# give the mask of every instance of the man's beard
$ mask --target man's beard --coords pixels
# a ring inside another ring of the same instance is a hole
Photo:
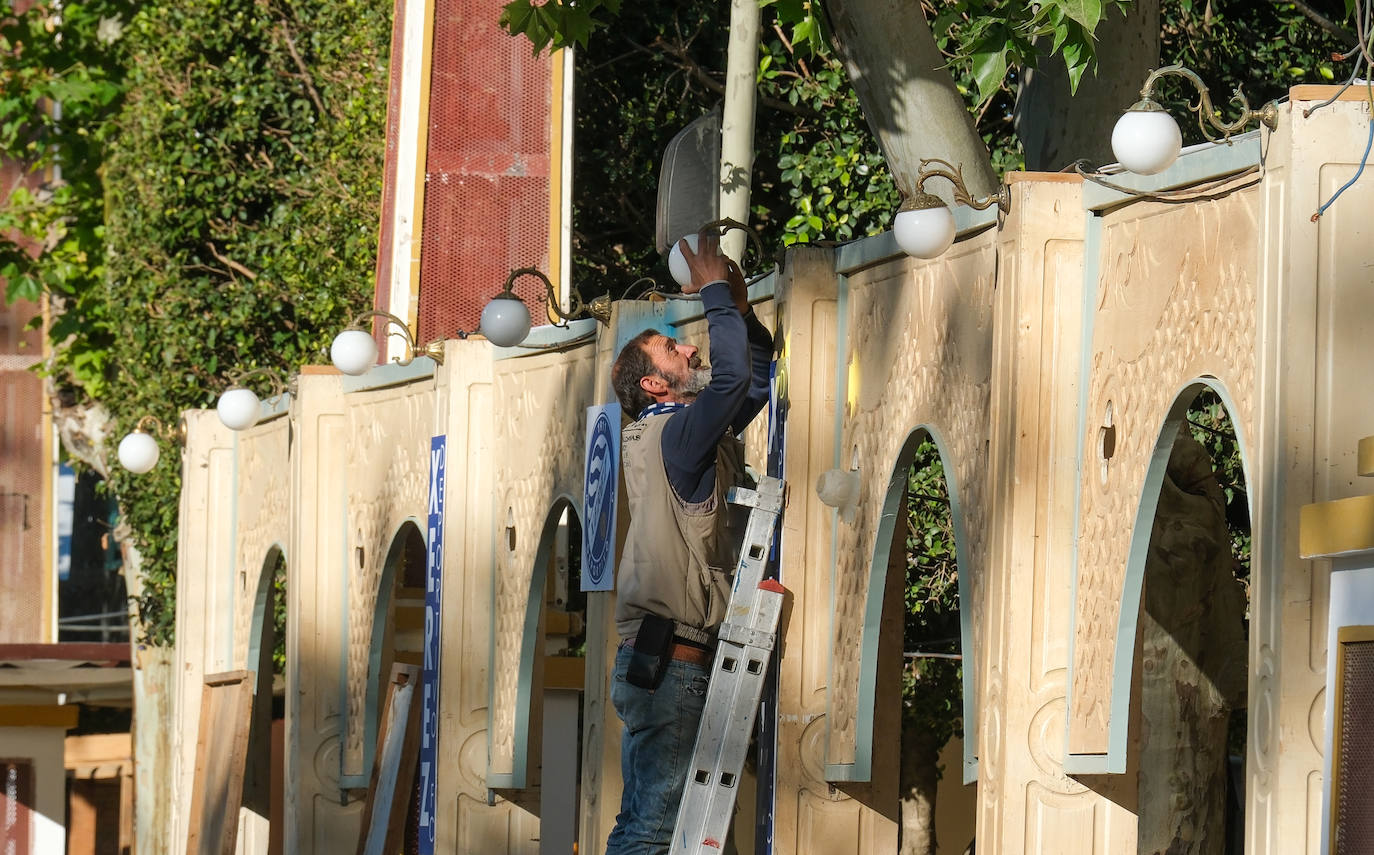
[[[693,399],[710,384],[711,374],[709,366],[702,364],[697,357],[693,357],[693,361],[685,372],[673,381],[673,391],[678,398]]]

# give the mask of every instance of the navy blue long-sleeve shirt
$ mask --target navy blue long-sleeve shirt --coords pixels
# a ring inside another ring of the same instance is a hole
[[[715,487],[716,447],[728,429],[739,435],[768,402],[773,338],[751,310],[742,317],[731,297],[728,282],[718,281],[704,286],[700,292],[708,326],[711,381],[691,405],[673,415],[665,426],[662,436],[662,449],[668,480],[682,501],[699,502],[708,499]]]

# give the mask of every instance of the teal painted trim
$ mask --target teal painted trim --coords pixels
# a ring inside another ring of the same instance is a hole
[[[545,519],[531,572],[531,582],[522,629],[513,743],[512,771],[508,774],[488,771],[488,787],[524,788],[528,786],[529,750],[529,731],[534,691],[543,689],[543,685],[536,686],[534,679],[535,657],[543,655],[540,619],[543,612],[548,563],[553,546],[553,537],[564,508],[581,525],[582,520],[572,497],[566,494],[561,494],[555,498]],[[501,785],[490,783],[497,780],[507,781]]]
[[[1204,388],[1217,393],[1230,417],[1236,410],[1234,400],[1223,383],[1213,376],[1203,376],[1188,382],[1177,392],[1158,437],[1149,463],[1135,520],[1121,599],[1122,607],[1118,620],[1112,680],[1107,766],[1111,773],[1124,773],[1126,766],[1128,747],[1128,729],[1135,644],[1147,556],[1161,487],[1175,440],[1186,419],[1187,408]],[[1252,484],[1246,443],[1236,419],[1230,418],[1236,428],[1246,485]],[[1253,490],[1247,490],[1247,501],[1252,520],[1254,511],[1250,496]]]
[[[288,391],[261,401],[259,409],[259,423],[267,422],[277,417],[288,414],[292,400],[292,396]]]
[[[376,366],[361,375],[340,375],[342,389],[345,393],[362,392],[403,384],[434,376],[438,365],[429,356],[418,356],[409,363],[404,365],[394,362]]]
[[[838,246],[836,258],[836,271],[841,275],[849,275],[862,269],[897,258],[904,257],[904,253],[898,245],[892,231],[888,230],[877,235],[861,238]],[[997,225],[999,212],[995,205],[985,210],[977,210],[965,205],[957,205],[952,208],[956,231],[956,240],[966,238]]]
[[[960,648],[962,655],[962,700],[964,721],[979,721],[975,677],[978,660],[971,620],[969,573],[977,572],[970,560],[964,514],[957,481],[948,474],[957,471],[946,451],[949,446],[939,429],[929,424],[921,424],[910,430],[898,454],[890,476],[872,553],[861,646],[859,700],[856,712],[856,756],[849,774],[860,776],[848,780],[871,780],[875,710],[878,676],[877,666],[879,638],[887,580],[888,558],[909,472],[923,435],[928,435],[938,448],[951,510],[960,606]],[[961,774],[966,784],[976,781],[978,772],[976,730],[966,737]]]
[[[1186,148],[1176,162],[1162,173],[1146,176],[1125,171],[1104,176],[1106,180],[1131,190],[1146,192],[1158,192],[1182,188],[1237,173],[1264,163],[1261,134],[1258,130],[1231,137],[1230,143],[1203,143]],[[1083,184],[1083,206],[1090,211],[1098,211],[1140,198],[1084,179]]]
[[[833,429],[834,443],[832,467],[841,468],[844,442],[843,425],[847,399],[847,385],[849,289],[848,277],[840,273],[837,278],[836,328],[836,404]],[[838,564],[839,518],[838,509],[831,509],[831,538],[829,600],[829,620],[828,639],[834,639],[836,624],[836,576]],[[827,668],[827,695],[835,684],[833,648],[827,644],[828,653]],[[830,743],[831,716],[826,716],[826,754]],[[846,778],[830,778],[827,770],[827,780],[849,780]],[[849,764],[839,764],[839,768],[850,769]],[[813,489],[813,485],[807,484],[805,489]]]
[[[415,516],[407,516],[397,527],[393,533],[378,584],[378,593],[374,605],[371,637],[370,641],[363,713],[363,771],[359,777],[369,783],[375,754],[381,702],[380,691],[389,676],[381,674],[381,665],[388,614],[395,592],[395,570],[404,551],[407,526],[414,528],[427,549],[426,528]]]
[[[492,359],[501,360],[536,355],[544,350],[557,349],[561,346],[569,346],[579,343],[581,339],[596,336],[598,322],[590,318],[569,321],[566,326],[542,325],[531,328],[529,335],[520,346],[506,347],[492,346]]]
[[[261,645],[267,614],[267,607],[271,600],[271,592],[274,582],[268,571],[275,563],[275,558],[278,554],[286,561],[286,549],[278,542],[274,542],[268,550],[260,569],[249,633],[247,659],[247,669],[257,674],[262,652]]]
[[[1073,704],[1074,666],[1080,560],[1078,545],[1081,529],[1083,463],[1086,446],[1089,389],[1087,380],[1090,375],[1097,285],[1100,275],[1103,229],[1102,217],[1085,207],[1085,221],[1083,245],[1082,318],[1079,373],[1077,384],[1079,391],[1075,468],[1074,524],[1071,554],[1071,604],[1066,682],[1064,736],[1064,769],[1072,773],[1099,773],[1106,770],[1095,766],[1088,768],[1076,768],[1078,761],[1087,762],[1100,755],[1074,755],[1069,751]]]
[[[868,781],[870,777],[860,777],[855,765],[851,764],[826,764],[825,769],[825,781],[830,782],[855,782]]]
[[[341,723],[339,737],[341,741],[345,738],[349,725],[347,677],[347,642],[350,626],[349,612],[350,544],[348,529],[348,516],[347,497],[352,494],[348,484],[347,467],[343,467],[342,476],[344,482],[343,503],[339,517],[340,541],[343,546],[339,568],[340,590],[339,620],[341,636],[345,641],[338,652],[338,699]],[[344,774],[344,751],[339,752],[340,788],[365,788],[370,784],[366,776]]]

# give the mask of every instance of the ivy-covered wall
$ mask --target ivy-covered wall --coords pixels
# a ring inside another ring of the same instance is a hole
[[[321,361],[331,337],[370,302],[375,264],[384,151],[391,4],[333,0],[201,0],[195,3],[68,0],[56,11],[38,6],[4,22],[1,155],[24,160],[47,178],[40,192],[16,194],[0,215],[0,226],[22,239],[0,250],[0,269],[13,296],[51,295],[61,315],[52,335],[58,348],[49,370],[57,397],[70,414],[100,404],[113,421],[102,458],[113,458],[113,444],[147,414],[174,428],[185,408],[210,407],[237,373],[266,366],[289,378],[302,364]],[[106,467],[142,559],[144,586],[139,610],[145,641],[171,642],[180,462],[170,443],[164,441],[162,460],[142,477]],[[265,397],[272,384],[258,376],[248,384]],[[24,235],[41,248],[36,255],[21,250]]]

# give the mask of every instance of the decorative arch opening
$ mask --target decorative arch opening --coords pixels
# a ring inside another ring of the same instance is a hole
[[[362,780],[370,780],[374,766],[384,691],[389,682],[393,664],[401,663],[423,668],[423,653],[427,543],[419,524],[412,518],[401,523],[391,541],[383,564],[374,608],[366,690]],[[403,838],[406,852],[418,839],[419,771],[417,762],[415,772],[410,781],[396,781],[396,789],[409,804]]]
[[[1175,399],[1155,446],[1133,532],[1118,630],[1111,727],[1126,729],[1127,774],[1134,772],[1137,789],[1138,844],[1141,852],[1166,851],[1176,839],[1194,839],[1203,852],[1243,852],[1249,658],[1251,512],[1244,438],[1232,420],[1229,394],[1215,378],[1201,378],[1185,387]]]
[[[255,673],[255,680],[242,806],[256,815],[245,832],[269,837],[268,843],[281,840],[283,812],[282,772],[284,763],[285,669],[287,563],[284,549],[275,543],[269,550],[260,567],[255,590],[246,661],[248,669]]]
[[[876,780],[874,742],[890,745],[899,736],[901,748],[897,772],[901,836],[911,841],[942,839],[957,846],[973,838],[976,793],[970,785],[977,777],[976,729],[964,733],[963,722],[976,722],[976,671],[967,544],[957,483],[945,475],[952,470],[937,429],[922,425],[912,430],[901,448],[890,475],[874,548],[864,619],[855,769],[869,776],[858,780]],[[935,827],[935,805],[940,798],[956,802],[955,810],[942,810],[942,827]],[[947,774],[950,764],[961,770],[959,775]],[[898,761],[889,751],[883,763]]]
[[[570,850],[575,840],[581,752],[581,695],[585,677],[586,595],[581,590],[582,522],[572,498],[562,495],[555,500],[545,518],[534,560],[521,635],[512,774],[492,777],[493,786],[515,789],[539,789],[542,840],[558,842],[553,849]],[[577,739],[566,739],[567,733],[577,733]]]

